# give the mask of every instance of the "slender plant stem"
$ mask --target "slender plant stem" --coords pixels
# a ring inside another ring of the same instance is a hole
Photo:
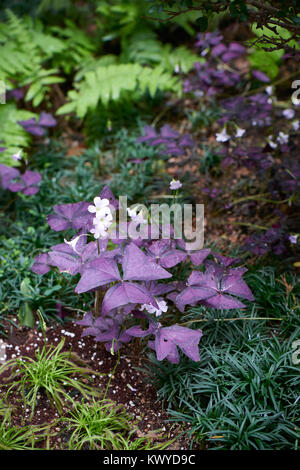
[[[257,320],[266,320],[283,321],[284,319],[285,318],[267,317],[239,317],[235,318],[208,319],[192,320],[180,324],[181,326],[184,325],[192,323],[202,322],[219,321],[231,321],[244,320],[248,321]]]

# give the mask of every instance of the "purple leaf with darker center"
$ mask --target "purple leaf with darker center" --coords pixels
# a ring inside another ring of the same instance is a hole
[[[172,291],[176,289],[175,283],[158,283],[154,281],[147,281],[149,282],[145,282],[145,286],[148,290],[153,296],[158,296]]]
[[[165,240],[161,240],[155,241],[147,248],[148,256],[152,258],[154,262],[156,262],[161,266],[165,268],[170,268],[184,261],[187,255],[181,251],[174,248],[174,244],[169,240]]]
[[[174,364],[178,364],[180,360],[179,352],[178,351],[177,347],[175,347],[171,349],[169,353],[165,358],[166,359],[170,362]],[[148,346],[155,351],[155,341],[148,341]]]
[[[44,136],[46,133],[45,129],[38,124],[37,123],[35,118],[29,118],[31,119],[20,121],[18,121],[18,124],[22,126],[26,132],[27,132],[35,136]]]
[[[266,83],[270,82],[270,78],[264,73],[259,70],[252,70],[252,75],[257,79],[262,82]]]
[[[149,326],[147,330],[143,330],[141,326],[134,326],[126,330],[126,334],[130,336],[136,337],[140,337],[140,338],[148,336],[155,333],[159,327],[160,324],[158,324],[153,321],[150,320],[152,319],[147,318],[149,321]]]
[[[214,308],[225,309],[242,308],[246,307],[240,301],[230,296],[223,294],[227,292],[250,300],[254,300],[251,291],[241,278],[243,271],[237,271],[224,275],[224,268],[215,265],[209,265],[205,273],[193,271],[188,280],[188,287],[180,294],[178,296],[177,301],[185,305],[188,304],[194,304],[199,301]],[[205,298],[206,290],[208,295]]]
[[[155,130],[152,126],[144,126],[143,130],[145,134],[145,135],[140,137],[135,141],[138,142],[146,142],[153,139],[157,137],[157,134]]]
[[[181,147],[193,147],[195,144],[194,140],[193,140],[189,134],[185,134],[179,139],[178,144]]]
[[[94,322],[94,321],[93,317],[92,312],[88,311],[90,312],[85,313],[85,314],[82,319],[76,322],[76,324],[83,326],[93,326]]]
[[[88,212],[88,208],[89,204],[83,201],[80,202],[79,203],[58,205],[53,207],[55,214],[51,214],[47,216],[47,221],[51,228],[56,231],[60,231],[65,230],[71,227],[77,230],[87,226],[91,223],[93,216]]]
[[[22,189],[23,194],[28,195],[32,195],[37,193],[38,189],[37,185],[41,182],[42,178],[40,174],[40,173],[27,170],[21,177],[22,181],[23,181],[25,186],[23,190]]]
[[[164,138],[169,139],[173,139],[179,137],[180,134],[178,132],[171,128],[171,126],[167,124],[165,124],[161,129],[161,136]]]
[[[41,174],[27,170],[24,174],[19,174],[15,179],[11,180],[7,188],[13,192],[21,192],[26,195],[33,195],[37,193],[39,189],[38,186],[41,180]]]
[[[0,170],[1,182],[3,189],[8,189],[12,180],[19,177],[20,173],[18,169],[4,165],[5,164],[0,164]]]
[[[203,301],[203,305],[214,308],[219,309],[232,309],[245,308],[246,306],[241,302],[233,297],[226,295],[222,295],[221,293],[217,293],[216,295],[208,299]]]
[[[202,330],[192,330],[175,324],[170,327],[161,328],[156,332],[155,343],[155,348],[158,360],[162,360],[168,356],[175,358],[177,357],[175,350],[176,350],[177,346],[191,359],[196,362],[200,360],[199,353],[198,344],[202,335]]]
[[[237,272],[238,273],[232,273],[225,276],[224,277],[221,282],[221,288],[222,292],[225,292],[231,294],[253,301],[254,297],[251,291],[245,282],[241,277],[241,273]]]
[[[157,308],[159,307],[154,297],[148,292],[146,288],[136,283],[122,282],[115,285],[110,288],[106,293],[103,300],[102,307],[102,312],[104,315],[110,311],[118,307],[129,304],[150,304]]]
[[[148,281],[161,279],[173,277],[170,273],[157,264],[153,263],[152,259],[145,255],[134,243],[131,243],[125,247],[123,260],[122,264],[123,270],[123,280],[139,280]]]
[[[108,186],[104,186],[99,195],[100,198],[103,199],[108,199],[111,206],[115,208],[113,209],[119,209],[119,203],[116,199],[111,190]]]
[[[49,258],[52,266],[56,266],[60,272],[66,272],[72,275],[74,275],[80,272],[82,264],[82,259],[80,253],[75,252],[72,247],[66,244],[67,243],[63,243],[52,247],[49,253]]]
[[[239,258],[227,257],[221,255],[217,253],[213,252],[212,254],[223,266],[228,267],[235,264],[240,263],[241,260]]]
[[[86,240],[87,238],[85,234],[82,234],[78,237],[71,240],[77,240],[75,247],[75,251],[70,244],[64,243],[53,246],[48,254],[52,266],[58,267],[61,272],[67,272],[73,275],[81,272],[85,264],[87,263],[97,255],[97,246],[95,242],[92,242],[86,245]]]
[[[190,250],[186,249],[186,243],[183,239],[179,239],[178,241],[177,239],[177,243],[180,248],[185,251],[187,256],[189,256],[193,265],[197,266],[201,265],[210,253],[210,249],[203,249],[195,251],[196,250]]]
[[[116,262],[112,259],[106,259],[102,256],[95,259],[90,262],[83,270],[81,278],[76,287],[74,291],[78,294],[90,291],[107,284],[111,282],[117,281],[121,280],[119,271]]]
[[[30,270],[37,274],[43,275],[50,271],[50,259],[48,253],[43,253],[36,256],[33,263]]]
[[[43,112],[41,112],[38,124],[40,125],[38,126],[48,127],[52,127],[56,126],[57,122],[55,118],[49,113]]]
[[[127,343],[127,342],[131,341],[132,337],[128,335],[124,331],[120,332],[120,327],[118,324],[114,324],[110,329],[103,333],[101,333],[95,337],[95,341],[104,342],[106,350],[110,351],[112,347],[114,352],[115,352],[122,347],[123,343]]]

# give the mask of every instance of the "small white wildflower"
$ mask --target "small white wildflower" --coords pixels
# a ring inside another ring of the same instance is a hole
[[[273,93],[273,86],[269,85],[270,86],[267,86],[265,90],[268,95],[271,96]]]
[[[289,140],[289,135],[284,133],[282,132],[283,131],[279,132],[279,134],[277,138],[277,141],[281,144],[287,144]]]
[[[94,218],[93,221],[93,227],[90,231],[94,236],[95,239],[103,238],[107,238],[108,234],[107,230],[108,226],[100,221],[96,218]]]
[[[170,189],[172,190],[176,190],[182,187],[182,183],[178,180],[173,179],[170,183]]]
[[[147,220],[143,217],[142,212],[143,211],[138,212],[139,206],[137,206],[132,209],[131,208],[127,208],[127,212],[129,216],[132,220],[133,221],[137,223],[143,224],[147,222]]]
[[[272,134],[271,136],[270,134],[268,137],[268,142],[271,148],[275,149],[276,147],[277,149],[277,143],[272,140],[273,138]]]
[[[145,310],[149,313],[154,314],[157,316],[159,316],[166,312],[168,309],[167,303],[166,302],[162,300],[163,301],[157,301],[157,303],[159,308],[157,308],[150,304],[143,304],[140,309],[141,310]]]
[[[246,130],[241,128],[237,127],[235,137],[239,138],[241,137],[245,134]]]
[[[282,113],[285,118],[288,119],[293,119],[295,115],[295,111],[292,109],[285,109]]]
[[[216,134],[216,141],[219,142],[224,142],[228,141],[231,137],[227,132],[225,127],[224,127],[221,132]]]
[[[288,236],[289,241],[293,244],[297,244],[297,241],[298,235],[289,235],[289,238]]]
[[[12,155],[12,159],[16,160],[14,161],[18,161],[22,160],[22,155],[21,157],[22,151],[23,150],[19,150],[18,152]]]
[[[92,205],[88,206],[88,211],[91,213],[95,213],[96,218],[97,216],[101,214],[102,216],[103,210],[109,209],[109,200],[104,198],[105,199],[101,199],[100,197],[95,197],[94,200],[94,205]]]
[[[292,125],[292,126],[295,131],[299,130],[300,124],[299,120],[297,120],[293,122]]]
[[[78,253],[76,249],[76,246],[78,241],[80,237],[80,235],[76,237],[70,241],[68,241],[65,239],[64,238],[64,243],[68,244],[69,245],[70,245],[74,252]]]

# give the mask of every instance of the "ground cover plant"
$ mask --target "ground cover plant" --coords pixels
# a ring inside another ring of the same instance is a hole
[[[238,0],[233,2],[93,0],[81,2],[38,1],[25,5],[17,0],[6,4],[0,14],[0,385],[0,449],[137,450],[172,449],[275,450],[299,450],[299,185],[300,167],[298,151],[300,123],[298,84],[299,32],[299,8],[296,1],[261,2]],[[189,205],[191,226],[196,229],[199,204],[204,204],[204,244],[192,249],[185,231],[187,219],[176,220]],[[154,204],[163,205],[168,217],[155,213]]]

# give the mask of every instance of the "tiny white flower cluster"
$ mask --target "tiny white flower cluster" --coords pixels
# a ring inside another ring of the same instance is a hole
[[[149,313],[153,314],[155,313],[157,317],[161,315],[166,312],[167,312],[168,308],[167,303],[163,300],[159,301],[157,300],[158,307],[159,307],[158,309],[156,308],[150,304],[143,304],[140,308],[141,312],[142,310],[146,310]]]
[[[95,218],[93,220],[93,228],[89,231],[94,234],[95,239],[103,238],[107,238],[108,233],[107,231],[113,220],[113,216],[111,210],[109,206],[109,200],[104,198],[103,200],[99,197],[94,197],[94,205],[90,205],[88,208],[88,212],[95,214]]]
[[[273,140],[273,136],[271,135],[268,136],[268,140],[270,147],[274,149],[277,148],[277,142],[281,145],[287,144],[289,140],[289,134],[285,134],[284,132],[280,131],[276,139],[276,141]]]

